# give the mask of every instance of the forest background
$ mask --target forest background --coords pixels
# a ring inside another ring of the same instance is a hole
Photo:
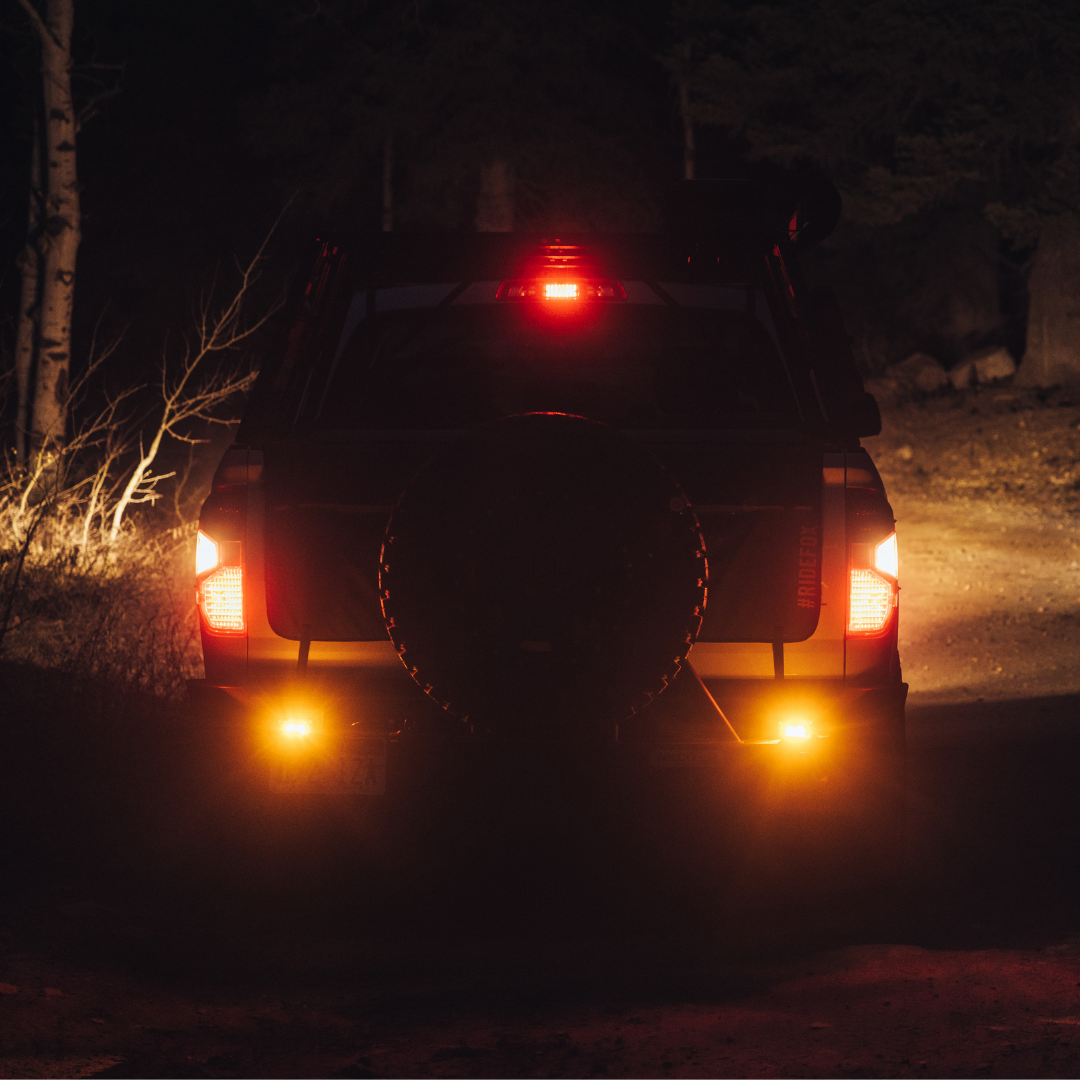
[[[915,351],[930,354],[948,368],[1001,345],[1021,364],[1019,379],[1043,385],[1080,379],[1080,9],[1062,0],[824,0],[820,3],[574,0],[229,0],[75,0],[70,70],[77,109],[81,230],[70,353],[71,414],[67,436],[124,393],[128,436],[112,464],[111,483],[129,482],[144,443],[161,425],[160,365],[171,378],[186,361],[169,346],[193,335],[192,312],[215,315],[235,292],[235,260],[255,253],[287,203],[242,317],[257,324],[296,270],[305,239],[322,227],[379,230],[649,231],[661,226],[664,195],[672,180],[794,170],[823,173],[839,185],[845,208],[839,229],[809,260],[809,275],[837,291],[865,374],[873,376]],[[40,45],[25,2],[2,0],[0,27],[0,369],[11,373],[20,306],[20,256],[26,241],[35,115],[40,123]],[[164,477],[131,514],[127,540],[145,550],[142,528],[169,529],[185,545],[213,452],[193,455],[188,439],[207,436],[205,414],[165,438],[156,468]],[[4,545],[0,646],[15,640],[11,620],[71,628],[69,608],[22,566],[18,528]],[[54,532],[42,582],[55,579],[60,560],[87,587],[92,566],[117,565],[115,526],[89,559],[69,533]],[[199,378],[240,378],[256,367],[276,328],[272,322],[214,358]],[[15,444],[15,403],[10,376],[0,418],[5,448]],[[94,657],[122,635],[100,623],[87,632]],[[212,419],[234,417],[238,398],[225,395]]]

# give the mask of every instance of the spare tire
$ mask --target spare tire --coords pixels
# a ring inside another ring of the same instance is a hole
[[[506,734],[551,735],[606,728],[645,706],[675,675],[697,636],[706,601],[707,565],[699,522],[676,481],[651,454],[615,429],[581,417],[559,414],[526,414],[506,418],[470,432],[425,466],[403,493],[390,518],[380,560],[380,594],[389,634],[412,677],[447,710],[480,729]]]

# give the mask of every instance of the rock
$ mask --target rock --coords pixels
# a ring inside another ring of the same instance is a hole
[[[1012,376],[1017,370],[1015,362],[1006,348],[998,346],[980,351],[964,360],[953,368],[948,374],[949,381],[955,390],[967,389],[977,384],[985,384]]]
[[[896,402],[903,396],[900,385],[895,379],[884,377],[865,379],[865,388],[875,399],[878,403],[887,405]]]
[[[949,385],[949,375],[938,361],[929,354],[918,352],[889,367],[887,375],[910,390],[926,394],[934,393]]]
[[[971,387],[976,380],[975,362],[971,360],[964,360],[949,371],[949,380],[955,390],[962,390]]]
[[[971,358],[971,362],[974,366],[979,382],[984,383],[1006,378],[1014,375],[1017,369],[1016,364],[1008,350],[1003,347],[999,347],[992,350],[987,350]]]

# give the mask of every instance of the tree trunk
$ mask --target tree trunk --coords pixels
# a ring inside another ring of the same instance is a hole
[[[1048,220],[1043,226],[1029,282],[1030,301],[1026,350],[1017,378],[1018,383],[1031,386],[1080,383],[1080,220],[1070,215]]]
[[[695,177],[695,167],[696,151],[694,130],[690,107],[688,80],[684,79],[679,82],[680,106],[680,111],[683,128],[684,144],[684,179],[692,181]]]
[[[26,462],[30,425],[31,380],[34,374],[34,357],[37,344],[40,312],[41,243],[40,226],[42,204],[41,177],[41,124],[39,118],[39,110],[35,110],[31,151],[27,232],[26,241],[18,260],[22,278],[16,345],[15,365],[17,386],[16,453],[18,463],[22,465]]]
[[[389,232],[393,231],[394,218],[393,185],[394,151],[392,133],[388,131],[385,138],[382,201],[382,232]]]
[[[75,148],[76,119],[71,93],[70,48],[73,20],[73,0],[48,0],[45,28],[39,28],[42,52],[47,189],[44,222],[47,244],[44,257],[40,332],[32,418],[32,444],[36,450],[63,444],[66,429],[76,255],[80,240],[80,211]]]
[[[514,199],[512,170],[506,159],[494,158],[491,163],[481,169],[481,180],[475,226],[479,232],[512,232],[514,225]]]

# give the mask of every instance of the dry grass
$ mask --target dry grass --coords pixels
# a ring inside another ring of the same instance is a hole
[[[37,507],[31,528],[17,530],[11,513],[0,516],[4,529],[0,537],[0,617],[8,613],[0,648],[2,659],[106,683],[122,690],[138,690],[174,700],[183,693],[185,680],[202,674],[194,596],[189,581],[196,524],[156,530],[148,520],[127,527],[117,543],[84,544],[80,523],[69,507]]]
[[[160,472],[167,447],[193,448],[235,421],[237,403],[256,377],[249,343],[282,304],[280,297],[254,318],[247,310],[273,228],[251,260],[238,267],[236,286],[219,300],[212,286],[196,307],[193,327],[176,349],[163,348],[157,387],[133,386],[116,393],[98,389],[89,408],[91,381],[106,374],[106,363],[121,345],[119,337],[101,350],[92,342],[86,365],[71,387],[67,407],[69,431],[62,440],[27,439],[24,461],[7,451],[0,460],[0,660],[56,671],[107,686],[174,699],[181,695],[186,680],[202,672],[191,573],[196,526],[181,497],[191,473],[191,454],[187,470]],[[0,413],[14,380],[0,372]],[[173,500],[165,500],[165,481],[171,481]],[[172,501],[172,519],[160,505]]]
[[[200,673],[197,623],[190,580],[196,523],[185,523],[195,511],[177,483],[172,514],[147,499],[113,531],[118,494],[131,470],[118,449],[122,442],[98,416],[57,453],[40,452],[25,466],[8,457],[0,460],[0,661],[66,674],[68,686],[88,683],[175,700],[182,694],[186,680]]]

